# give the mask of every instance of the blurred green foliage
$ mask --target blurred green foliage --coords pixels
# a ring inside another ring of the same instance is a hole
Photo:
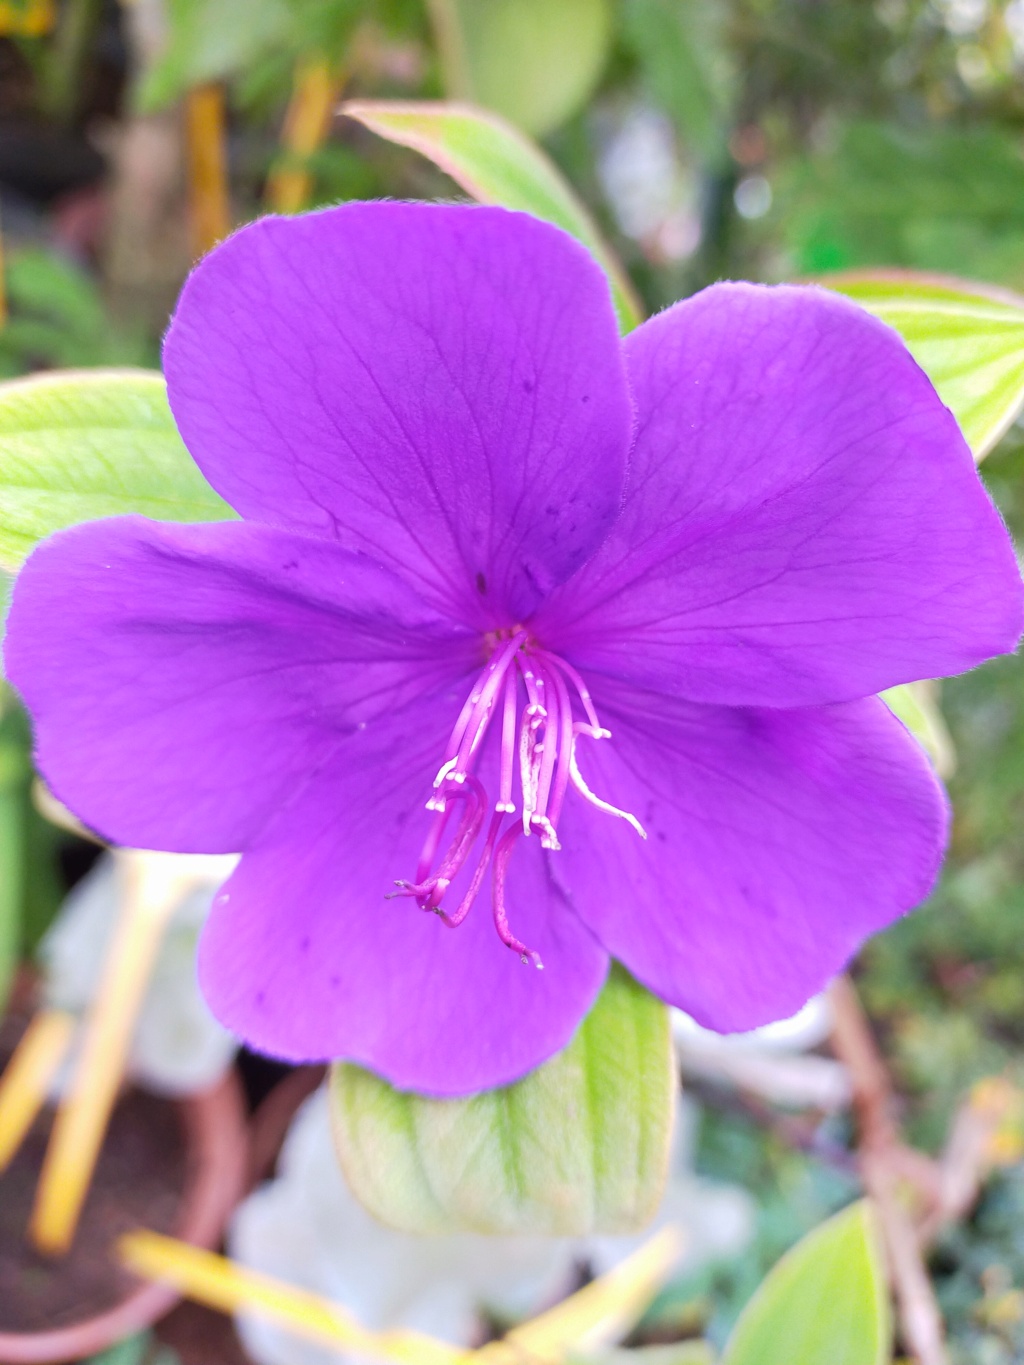
[[[836,131],[823,147],[788,167],[777,198],[777,225],[798,273],[814,273],[882,263],[963,275],[967,262],[970,274],[981,279],[1024,285],[1024,198],[1019,191],[1023,172],[1020,139],[996,127],[906,128],[894,124],[856,121]]]
[[[144,1332],[127,1338],[100,1354],[89,1358],[84,1365],[181,1365],[180,1359],[176,1352],[156,1341],[151,1332]]]
[[[141,324],[116,324],[105,308],[96,279],[57,254],[32,246],[11,253],[5,271],[10,318],[0,330],[0,379],[13,377],[43,367],[76,368],[109,365],[154,365],[157,361],[157,348]]]
[[[5,1002],[18,962],[31,954],[56,911],[64,893],[58,875],[58,850],[62,834],[39,814],[32,801],[31,741],[28,720],[10,688],[0,681],[0,1010]]]
[[[1016,1365],[1024,1356],[1024,1194],[1024,1172],[1018,1169],[997,1176],[989,1186],[970,1220],[946,1231],[932,1258],[933,1275],[943,1313],[953,1328],[953,1365]]]

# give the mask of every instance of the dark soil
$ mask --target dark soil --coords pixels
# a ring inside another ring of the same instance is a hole
[[[50,1330],[73,1324],[114,1306],[139,1283],[116,1264],[112,1248],[119,1235],[141,1226],[164,1232],[172,1232],[186,1181],[186,1147],[175,1108],[171,1102],[133,1090],[124,1096],[116,1107],[71,1252],[61,1259],[45,1258],[31,1248],[25,1235],[52,1120],[51,1109],[40,1117],[13,1163],[0,1178],[0,1332]]]

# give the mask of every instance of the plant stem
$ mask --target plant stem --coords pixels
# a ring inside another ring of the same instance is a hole
[[[853,1100],[859,1128],[858,1156],[865,1189],[875,1202],[886,1243],[890,1269],[905,1346],[922,1365],[948,1365],[942,1319],[922,1253],[920,1240],[909,1211],[900,1196],[900,1185],[908,1170],[907,1155],[892,1109],[893,1093],[889,1074],[852,981],[846,976],[834,981],[830,994],[834,1012],[833,1049],[850,1071],[853,1088]]]

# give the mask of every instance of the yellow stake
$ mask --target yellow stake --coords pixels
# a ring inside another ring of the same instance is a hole
[[[475,1351],[466,1351],[417,1332],[402,1330],[371,1333],[346,1309],[319,1296],[160,1234],[142,1230],[121,1237],[118,1250],[124,1264],[139,1275],[171,1284],[188,1297],[227,1314],[242,1311],[263,1317],[307,1339],[401,1365],[468,1365],[475,1360],[487,1365],[518,1365],[526,1359],[560,1363],[569,1348],[591,1348],[618,1338],[636,1322],[669,1274],[680,1253],[681,1239],[677,1229],[665,1228],[620,1265],[546,1313],[510,1332],[506,1338]]]
[[[30,1022],[0,1079],[0,1172],[6,1169],[18,1150],[47,1098],[50,1084],[68,1051],[77,1022],[72,1014],[58,1010],[41,1010]]]
[[[294,213],[303,208],[310,198],[312,175],[304,164],[323,142],[329,128],[332,113],[339,96],[343,78],[333,72],[325,59],[318,57],[299,62],[296,68],[293,90],[285,118],[281,139],[283,155],[268,177],[266,195],[268,205],[277,212]]]
[[[241,1266],[224,1257],[189,1246],[175,1239],[147,1231],[137,1231],[120,1238],[119,1251],[123,1263],[138,1275],[170,1283],[188,1297],[227,1314],[243,1310],[270,1320],[306,1339],[359,1354],[378,1357],[402,1365],[459,1365],[469,1354],[425,1335],[403,1330],[380,1333],[369,1332],[347,1310],[316,1295]]]
[[[58,1110],[43,1167],[29,1230],[32,1240],[43,1253],[62,1254],[70,1247],[121,1080],[136,1018],[166,924],[185,891],[194,884],[194,863],[180,855],[122,850],[116,855],[126,884],[121,916],[94,1003],[85,1023],[82,1049],[69,1092]]]
[[[197,256],[207,252],[230,231],[231,224],[225,149],[225,112],[223,88],[215,83],[194,88],[187,96],[185,103],[186,137],[189,174],[189,192],[193,247]]]
[[[639,1319],[679,1259],[682,1248],[682,1236],[677,1228],[670,1226],[660,1231],[623,1262],[548,1311],[511,1330],[503,1340],[485,1346],[479,1353],[492,1365],[525,1357],[548,1362],[561,1362],[569,1350],[593,1350],[620,1340]]]

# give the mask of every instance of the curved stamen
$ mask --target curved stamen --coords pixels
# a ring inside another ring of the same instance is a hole
[[[537,652],[572,683],[576,690],[585,713],[591,725],[596,729],[602,729],[593,705],[591,695],[583,679],[577,670],[560,657],[542,650]]]
[[[540,769],[543,740],[539,733],[546,720],[547,716],[537,675],[528,656],[518,660],[527,696],[528,705],[524,710],[520,727],[519,757],[520,761],[520,779],[523,796],[522,826],[524,833],[528,835],[538,813]]]
[[[531,826],[540,830],[542,846],[557,849],[559,846],[553,824],[548,816],[549,799],[558,755],[558,743],[561,721],[558,689],[553,684],[549,685],[547,677],[543,671],[538,671],[538,681],[543,687],[545,710],[542,738],[536,748],[539,758],[537,777],[536,811],[531,821]]]
[[[458,761],[456,756],[446,761],[439,770],[433,782],[434,791],[438,792],[457,765]],[[447,808],[444,794],[432,795],[425,805],[428,810],[442,812]]]
[[[466,917],[475,901],[492,858],[497,837],[503,818],[503,813],[497,810],[492,816],[483,851],[475,869],[469,886],[458,908],[450,915],[439,909],[435,911],[444,924],[450,928],[457,928]]]
[[[442,797],[439,805],[428,804],[428,808],[434,810],[434,818],[423,847],[414,877],[414,884],[419,884],[426,879],[437,855],[444,832],[449,822],[454,807]]]
[[[629,812],[618,808],[596,796],[587,785],[580,772],[575,755],[575,742],[582,734],[596,739],[609,738],[611,732],[578,723],[574,726],[574,741],[570,752],[569,775],[573,786],[588,802],[603,812],[626,820],[644,840],[648,839],[646,832],[637,818]]]
[[[493,918],[498,934],[507,947],[519,954],[524,966],[530,962],[540,971],[544,968],[538,953],[529,949],[510,932],[505,905],[505,881],[507,866],[516,842],[523,829],[517,822],[505,834],[498,843],[493,855],[492,886]]]
[[[466,775],[464,787],[458,787],[447,793],[446,799],[463,799],[467,804],[455,836],[435,873],[430,876],[419,875],[424,866],[430,845],[439,843],[443,824],[429,834],[417,871],[417,883],[400,880],[395,883],[399,890],[390,896],[405,895],[414,897],[422,909],[436,909],[451,881],[461,868],[478,837],[487,803],[486,794],[480,782],[473,775]]]
[[[551,677],[558,696],[559,718],[559,731],[557,739],[557,765],[547,805],[548,815],[552,828],[556,830],[570,777],[570,768],[574,739],[574,725],[571,707],[571,699],[562,674],[557,669],[552,669]]]

